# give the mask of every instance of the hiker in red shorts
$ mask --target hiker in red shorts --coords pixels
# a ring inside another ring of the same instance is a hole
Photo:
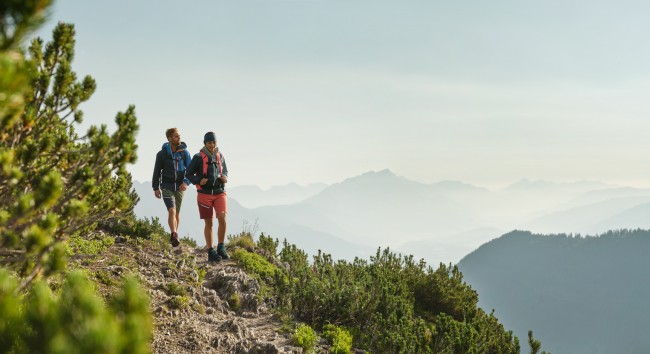
[[[208,251],[208,261],[217,262],[223,259],[228,259],[229,257],[225,249],[224,243],[226,228],[227,196],[225,190],[225,184],[228,180],[228,172],[225,160],[217,146],[216,137],[214,132],[207,132],[204,137],[204,146],[199,153],[194,155],[187,170],[187,175],[189,179],[197,188],[197,199],[200,217],[205,223],[204,234]],[[217,251],[213,247],[213,209],[216,214],[218,222],[218,228],[217,232],[218,240]]]

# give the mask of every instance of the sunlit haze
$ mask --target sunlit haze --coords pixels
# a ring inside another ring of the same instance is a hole
[[[55,21],[74,22],[78,38],[74,67],[79,75],[92,75],[98,82],[98,91],[84,106],[85,124],[105,124],[114,131],[114,115],[134,103],[140,124],[138,162],[130,168],[136,181],[151,181],[154,156],[165,140],[164,129],[177,126],[191,153],[198,152],[205,132],[213,129],[228,163],[231,185],[257,185],[264,188],[293,182],[303,185],[316,182],[332,183],[373,170],[389,169],[412,180],[428,183],[444,180],[456,180],[496,189],[524,178],[558,181],[592,180],[650,188],[650,99],[650,48],[645,44],[650,25],[646,18],[650,5],[640,1],[469,1],[301,0],[175,1],[96,1],[59,0],[47,25],[37,34],[48,40]]]

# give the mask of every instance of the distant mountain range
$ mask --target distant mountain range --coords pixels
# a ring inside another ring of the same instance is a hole
[[[236,196],[236,200],[243,206],[247,208],[254,208],[267,205],[284,205],[296,203],[321,192],[327,185],[323,183],[318,183],[310,184],[304,187],[294,183],[290,183],[282,186],[274,186],[266,190],[254,185],[238,186],[228,189],[228,193],[233,196]]]
[[[413,181],[395,174],[389,170],[364,173],[331,185],[315,184],[303,187],[295,184],[273,187],[265,190],[252,186],[239,186],[228,189],[229,203],[228,232],[234,234],[257,225],[257,230],[281,239],[286,238],[309,252],[316,252],[320,249],[338,258],[373,255],[377,247],[389,247],[393,250],[423,258],[431,264],[456,262],[482,244],[514,229],[526,229],[534,232],[597,233],[620,228],[650,227],[650,190],[630,188],[591,181],[567,183],[522,180],[502,189],[491,190],[456,181],[445,181],[428,184]],[[189,235],[203,244],[203,223],[198,219],[195,190],[192,186],[186,195],[181,217],[180,235]],[[166,226],[165,210],[162,202],[154,198],[149,182],[142,183],[134,182],[135,188],[142,200],[135,210],[138,216],[158,216]]]
[[[487,243],[465,257],[458,264],[466,282],[479,292],[479,305],[488,312],[495,308],[495,315],[507,328],[512,329],[519,338],[526,338],[527,330],[532,329],[536,337],[542,341],[544,349],[554,354],[607,354],[618,353],[633,354],[650,353],[650,342],[647,338],[650,314],[650,285],[648,274],[650,267],[650,231],[635,230],[610,232],[598,237],[579,237],[563,235],[540,235],[522,231],[511,232]]]
[[[228,234],[236,234],[244,230],[253,232],[257,236],[261,232],[294,244],[311,254],[322,251],[340,259],[367,258],[380,247],[421,258],[434,267],[439,263],[458,263],[467,281],[479,294],[480,305],[489,312],[494,307],[496,316],[521,339],[530,328],[546,349],[555,354],[570,353],[649,353],[650,345],[644,342],[650,310],[645,304],[650,296],[650,286],[646,275],[650,250],[650,233],[646,231],[610,233],[601,238],[575,236],[605,233],[610,230],[650,228],[650,190],[587,181],[568,183],[523,180],[499,190],[491,190],[456,181],[445,181],[428,184],[411,181],[388,170],[364,173],[331,185],[316,184],[304,187],[293,184],[263,190],[253,186],[229,187]],[[191,187],[185,195],[180,232],[204,244],[203,223],[198,217],[195,188]],[[134,182],[134,187],[142,199],[134,210],[139,217],[158,217],[166,229],[166,213],[162,201],[155,199],[149,182]],[[538,233],[572,234],[567,235],[542,236]]]

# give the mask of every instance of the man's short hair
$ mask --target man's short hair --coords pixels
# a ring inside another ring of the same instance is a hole
[[[174,134],[175,133],[178,131],[177,128],[170,128],[166,130],[166,136],[167,138],[171,138]]]

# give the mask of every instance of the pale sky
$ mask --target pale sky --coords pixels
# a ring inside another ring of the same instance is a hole
[[[410,179],[427,183],[443,180],[458,180],[486,187],[501,187],[523,178],[560,181],[591,180],[650,187],[650,47],[648,43],[650,3],[643,1],[585,1],[289,0],[200,0],[186,1],[121,0],[107,1],[58,0],[50,21],[38,34],[48,40],[55,21],[73,22],[78,33],[74,68],[80,76],[92,75],[99,89],[84,106],[85,125],[106,123],[114,131],[114,115],[134,103],[140,125],[138,161],[130,170],[137,181],[151,181],[154,156],[165,140],[164,129],[177,126],[191,153],[199,151],[205,131],[214,130],[229,167],[231,185],[257,185],[264,188],[293,182],[304,185],[315,182],[333,183],[372,170],[388,169]]]

